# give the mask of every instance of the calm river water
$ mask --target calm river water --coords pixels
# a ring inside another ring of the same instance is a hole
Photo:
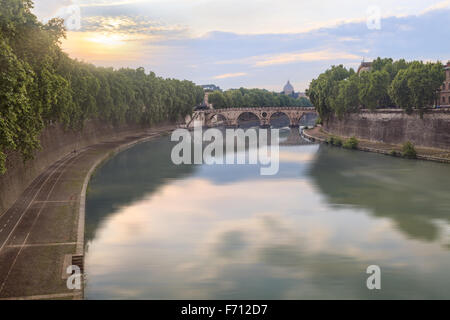
[[[86,216],[86,262],[87,284],[85,292],[87,299],[305,299],[450,298],[450,165],[402,159],[329,147],[324,145],[280,146],[280,172],[275,176],[260,176],[258,165],[174,166],[169,158],[173,145],[167,136],[157,140],[139,145],[117,155],[98,169],[89,186]],[[366,270],[369,265],[378,265],[381,269],[381,290],[368,291]]]

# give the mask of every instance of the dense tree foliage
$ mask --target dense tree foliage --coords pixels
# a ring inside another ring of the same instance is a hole
[[[45,24],[40,23],[30,10],[33,4],[31,0],[0,0],[0,173],[5,172],[5,161],[7,152],[15,150],[20,152],[25,159],[31,158],[34,150],[39,147],[39,134],[46,124],[53,122],[62,122],[69,128],[79,131],[86,119],[101,119],[113,124],[130,123],[152,124],[167,120],[174,121],[192,112],[192,107],[203,101],[203,90],[191,82],[157,77],[153,72],[146,74],[142,68],[113,70],[112,68],[101,68],[69,58],[60,48],[60,39],[66,35],[62,19],[54,19]]]
[[[213,104],[214,108],[218,109],[225,108],[239,108],[244,107],[248,108],[253,107],[272,107],[276,106],[287,107],[310,107],[312,106],[310,102],[307,98],[303,97],[299,99],[281,94],[276,93],[261,89],[249,89],[242,88],[238,89],[233,89],[225,91],[226,92],[215,91],[209,94],[208,101]]]
[[[337,106],[337,101],[334,100],[339,96],[339,83],[344,80],[349,81],[356,81],[355,73],[353,69],[347,70],[341,65],[339,66],[335,66],[323,73],[316,79],[312,80],[309,88],[306,93],[320,115],[322,119],[325,119],[332,110],[337,110],[342,108]],[[341,94],[341,103],[345,94]],[[342,86],[342,90],[344,90],[344,86]]]
[[[407,69],[401,69],[393,80],[389,89],[389,93],[395,103],[400,107],[410,112],[413,109],[420,109],[424,107],[432,105],[436,100],[436,95],[437,91],[442,85],[445,79],[445,74],[442,64],[438,63],[432,64],[430,63],[424,64],[420,62],[412,62]]]
[[[307,94],[323,120],[333,113],[342,118],[347,112],[354,112],[362,108],[375,109],[385,107],[391,108],[396,107],[401,108],[409,112],[415,109],[422,110],[435,104],[437,96],[437,91],[444,81],[445,77],[443,66],[440,62],[434,63],[426,63],[415,61],[409,63],[404,60],[393,61],[393,59],[384,59],[378,58],[373,62],[371,70],[362,72],[358,76],[353,69],[348,70],[341,65],[332,67],[311,82]]]

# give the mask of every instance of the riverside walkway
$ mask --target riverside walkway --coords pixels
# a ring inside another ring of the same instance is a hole
[[[83,287],[79,290],[69,290],[66,284],[68,276],[65,272],[70,265],[79,265],[83,270],[84,238],[84,217],[85,193],[89,179],[96,166],[113,154],[137,143],[149,140],[172,131],[174,126],[150,128],[143,133],[124,135],[120,138],[93,145],[68,155],[54,163],[32,182],[10,209],[0,215],[0,299],[83,299]]]

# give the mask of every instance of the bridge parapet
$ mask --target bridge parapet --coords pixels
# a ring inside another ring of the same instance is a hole
[[[232,112],[240,111],[243,112],[249,112],[254,113],[258,111],[272,111],[276,110],[295,111],[309,111],[316,112],[314,107],[250,107],[246,108],[233,108],[215,109],[201,110],[196,112],[202,112],[206,114],[211,113]]]
[[[271,117],[277,113],[284,113],[289,118],[290,126],[298,126],[302,117],[306,114],[317,114],[314,107],[259,107],[255,108],[235,108],[219,109],[201,110],[194,112],[193,118],[202,121],[203,125],[210,126],[215,118],[215,122],[219,116],[223,118],[224,123],[229,126],[238,126],[239,117],[244,113],[251,113],[256,115],[260,122],[260,126],[270,126]]]

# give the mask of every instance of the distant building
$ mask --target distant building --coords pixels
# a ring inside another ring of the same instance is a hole
[[[371,71],[373,62],[366,62],[363,60],[357,71],[358,76],[361,72],[367,71]]]
[[[213,84],[210,84],[206,85],[201,85],[201,87],[202,87],[204,91],[222,91],[220,87]]]
[[[284,87],[282,92],[280,93],[282,94],[293,97],[294,98],[299,98],[303,97],[307,98],[306,94],[302,92],[295,92],[294,88],[290,82],[289,80]]]
[[[441,90],[439,94],[439,100],[440,98],[439,104],[442,106],[450,106],[450,60],[445,67],[446,77],[446,79],[444,83],[441,88]]]
[[[291,82],[289,80],[285,86],[284,85],[283,94],[286,95],[291,96],[295,93],[294,90],[293,86],[289,83]]]

